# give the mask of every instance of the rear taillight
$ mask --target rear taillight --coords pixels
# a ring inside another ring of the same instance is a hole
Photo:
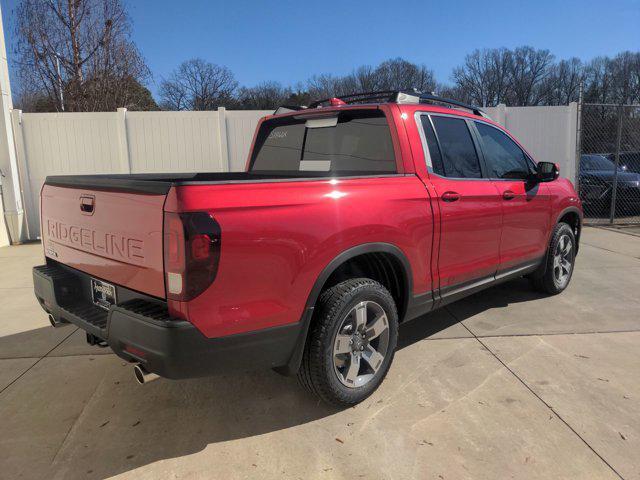
[[[177,213],[165,212],[164,221],[164,249],[165,279],[167,298],[179,301],[187,301],[193,299],[205,290],[214,280],[217,272],[220,252],[220,225],[206,212],[199,212]]]

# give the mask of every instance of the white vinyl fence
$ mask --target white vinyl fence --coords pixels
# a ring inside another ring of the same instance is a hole
[[[39,237],[39,193],[46,176],[83,174],[230,171],[243,171],[255,128],[260,118],[273,111],[229,111],[221,107],[218,111],[194,112],[129,112],[122,108],[115,112],[81,113],[23,113],[17,109],[11,113],[26,214],[26,235],[30,240]]]
[[[504,126],[516,137],[536,160],[553,162],[559,164],[561,176],[570,180],[575,184],[577,145],[577,124],[578,112],[577,103],[573,102],[566,106],[516,107],[507,107],[503,105],[485,109],[492,119]]]
[[[221,108],[217,111],[195,112],[129,112],[122,108],[115,112],[83,113],[23,113],[17,109],[12,112],[12,122],[26,221],[25,239],[39,238],[39,192],[47,175],[114,173],[192,172],[213,171],[240,171],[244,169],[257,121],[273,111],[229,111]],[[486,110],[492,118],[507,127],[523,144],[536,159],[559,163],[562,175],[574,181],[575,172],[577,106],[572,104],[564,107],[506,107],[502,105]]]

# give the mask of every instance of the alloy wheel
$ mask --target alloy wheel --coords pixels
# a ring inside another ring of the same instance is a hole
[[[333,360],[334,370],[340,382],[347,387],[354,388],[360,387],[371,381],[380,369],[388,353],[389,348],[389,324],[385,310],[378,303],[371,301],[362,301],[355,305],[347,314],[342,321],[336,335],[333,351]]]
[[[553,273],[556,284],[559,288],[564,288],[567,284],[570,278],[573,265],[573,243],[569,235],[564,234],[560,238],[555,248],[553,262]]]

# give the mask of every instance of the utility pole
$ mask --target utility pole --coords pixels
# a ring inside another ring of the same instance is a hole
[[[10,85],[5,42],[1,11],[0,12],[0,180],[2,197],[0,203],[3,204],[4,215],[0,217],[0,245],[8,244],[7,230],[12,243],[18,243],[26,239],[26,233],[22,200],[22,195],[18,170],[11,118],[11,112],[13,108]]]
[[[617,194],[618,180],[618,175],[620,160],[620,155],[622,131],[622,127],[624,116],[624,105],[620,104],[618,108],[617,132],[616,139],[614,170],[612,193],[611,199],[609,223],[613,224],[615,220]]]
[[[61,73],[59,56],[57,52],[54,53],[55,57],[56,69],[57,74],[58,88],[59,97],[60,109],[63,113],[65,110],[64,106],[63,87],[62,78]]]
[[[575,184],[578,195],[580,195],[581,184],[580,179],[580,165],[582,150],[583,132],[582,117],[583,119],[584,83],[582,80],[579,85],[579,95],[577,108],[576,131],[576,141],[575,164]]]

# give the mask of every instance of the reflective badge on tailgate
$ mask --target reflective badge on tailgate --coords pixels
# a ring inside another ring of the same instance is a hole
[[[94,304],[104,309],[109,310],[110,306],[116,304],[116,290],[114,285],[92,278],[91,281],[92,299]]]

